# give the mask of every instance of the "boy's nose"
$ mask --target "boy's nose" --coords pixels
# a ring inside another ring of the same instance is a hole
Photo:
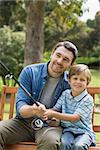
[[[77,80],[77,83],[80,83],[80,80]]]

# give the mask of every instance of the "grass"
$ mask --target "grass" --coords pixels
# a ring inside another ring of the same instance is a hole
[[[100,70],[95,70],[91,69],[92,79],[90,83],[90,86],[100,87],[100,81],[99,83],[100,79]]]
[[[95,114],[94,124],[97,125],[99,125],[100,127],[100,114]],[[100,133],[96,133],[96,142],[100,142]]]
[[[76,60],[77,63],[80,63],[87,64],[87,65],[94,62],[100,61],[100,57],[78,57]]]

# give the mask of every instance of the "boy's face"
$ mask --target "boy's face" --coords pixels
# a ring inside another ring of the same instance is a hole
[[[75,94],[73,96],[79,95],[80,93],[84,91],[84,89],[86,89],[88,84],[87,79],[87,78],[84,72],[83,72],[79,75],[77,75],[77,74],[70,77],[69,82],[70,85],[72,90],[72,94],[73,93]]]
[[[72,55],[74,54],[62,46],[61,46],[57,48],[51,56],[51,60],[48,67],[49,74],[54,77],[58,77],[57,76],[59,77],[62,73],[63,74],[64,71],[70,67],[74,56]]]

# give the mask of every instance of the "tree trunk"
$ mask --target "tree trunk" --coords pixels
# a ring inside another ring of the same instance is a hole
[[[25,66],[29,64],[34,63],[41,62],[43,59],[44,40],[44,21],[43,23],[44,16],[43,18],[44,12],[45,0],[27,0],[29,1],[25,1],[26,7],[27,18],[26,21],[26,41],[24,57],[24,64]]]

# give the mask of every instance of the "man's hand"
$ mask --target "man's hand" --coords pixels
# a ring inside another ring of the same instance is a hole
[[[45,105],[41,104],[42,103],[36,102],[40,105],[38,107],[36,104],[30,105],[23,105],[20,109],[19,111],[21,116],[24,118],[26,118],[33,117],[35,115],[39,117],[43,117],[43,115],[45,111],[46,110]]]
[[[36,102],[40,105],[38,106],[35,104],[34,103],[32,107],[33,109],[34,113],[35,111],[35,115],[37,115],[39,117],[43,117],[43,115],[46,110],[46,109],[45,105],[41,104],[42,103]]]

